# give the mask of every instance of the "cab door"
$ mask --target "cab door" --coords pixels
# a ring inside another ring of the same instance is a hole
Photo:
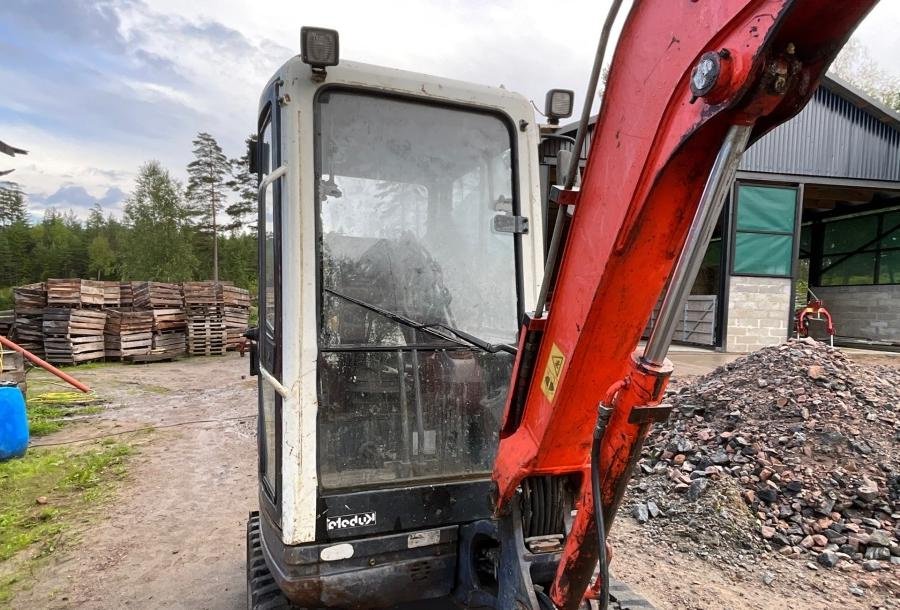
[[[280,524],[281,498],[281,476],[282,398],[276,386],[282,379],[282,345],[281,326],[282,309],[281,286],[281,218],[282,184],[277,172],[281,165],[280,140],[280,114],[277,99],[279,82],[275,82],[268,91],[268,99],[259,116],[257,147],[258,170],[261,187],[258,219],[259,271],[259,334],[258,338],[260,366],[259,387],[258,441],[260,492],[260,506],[270,514],[272,523]]]

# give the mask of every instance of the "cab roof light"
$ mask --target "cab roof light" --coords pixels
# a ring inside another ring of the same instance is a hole
[[[324,67],[337,65],[339,61],[339,36],[336,30],[314,27],[301,27],[301,60],[312,67],[314,72],[324,72]]]
[[[546,93],[545,108],[545,114],[550,125],[558,125],[559,119],[569,117],[572,115],[574,103],[574,91],[562,89],[551,89]]]

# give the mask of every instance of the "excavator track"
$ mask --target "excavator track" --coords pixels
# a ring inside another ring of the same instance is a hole
[[[248,610],[302,610],[291,604],[278,588],[265,562],[262,549],[259,513],[255,511],[250,513],[247,526],[247,588]],[[638,595],[624,582],[612,578],[610,584],[610,599],[609,610],[657,610],[650,602]]]
[[[288,610],[294,608],[279,589],[267,566],[262,552],[262,548],[259,513],[255,511],[250,513],[247,526],[247,588],[248,610]]]

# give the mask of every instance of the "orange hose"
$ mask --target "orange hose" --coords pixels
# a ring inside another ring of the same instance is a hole
[[[0,336],[0,344],[20,353],[31,362],[53,374],[84,393],[90,393],[91,389],[86,385],[47,362],[5,337]]]

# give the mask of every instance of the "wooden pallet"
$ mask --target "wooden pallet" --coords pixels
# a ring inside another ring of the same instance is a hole
[[[87,309],[49,308],[43,314],[42,328],[45,359],[53,363],[77,363],[104,358],[105,353],[104,331],[107,312]]]
[[[184,354],[187,350],[185,331],[168,331],[159,333],[154,332],[152,338],[152,348],[151,353]]]
[[[0,336],[9,337],[15,320],[15,315],[14,310],[0,310]]]
[[[41,282],[13,288],[14,304],[14,308],[17,313],[28,314],[36,311],[39,315],[47,304],[47,298],[45,284]]]
[[[220,293],[220,300],[226,307],[230,306],[232,307],[245,308],[249,309],[251,303],[249,291],[238,287],[226,285],[222,285],[219,289]]]
[[[106,307],[120,307],[121,303],[121,284],[117,281],[102,281],[103,297],[103,305]]]
[[[133,306],[133,293],[132,284],[135,282],[121,282],[119,285],[120,307],[125,308],[129,308]]]
[[[59,307],[104,306],[104,282],[72,278],[67,279],[48,279],[46,283],[47,303],[48,307]]]
[[[43,343],[43,332],[42,328],[43,310],[28,309],[29,312],[38,312],[40,313],[21,314],[17,312],[15,315],[15,320],[11,332],[13,340],[22,347],[36,355],[42,356],[44,352]]]
[[[216,305],[220,303],[219,290],[214,281],[194,281],[182,283],[182,292],[186,308],[193,306],[197,306]]]
[[[107,358],[122,358],[126,356],[149,353],[152,348],[153,310],[139,311],[106,310],[107,314],[107,319],[104,331],[105,351]]]
[[[153,321],[152,330],[155,332],[178,331],[177,330],[183,331],[187,325],[187,318],[184,309],[156,309],[152,310]]]
[[[157,282],[132,282],[133,307],[138,308],[169,309],[180,308],[184,305],[180,286],[177,284]]]

